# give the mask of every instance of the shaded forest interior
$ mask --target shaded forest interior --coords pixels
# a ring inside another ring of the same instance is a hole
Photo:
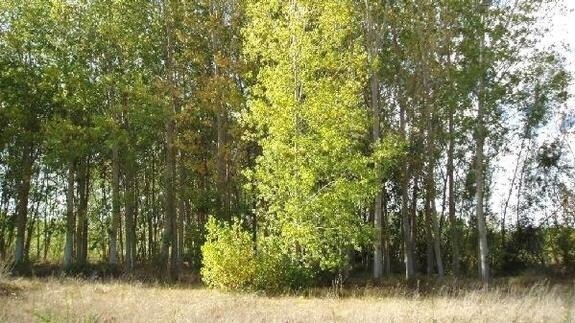
[[[487,283],[495,276],[515,275],[528,271],[564,275],[575,273],[575,113],[569,91],[572,77],[558,48],[542,43],[548,24],[545,14],[562,3],[554,0],[418,0],[298,0],[280,1],[258,0],[131,0],[3,0],[0,4],[0,259],[19,274],[73,272],[145,275],[172,281],[194,274],[211,287],[239,289],[285,289],[362,280],[381,280],[401,274],[410,283],[421,277],[471,277]]]

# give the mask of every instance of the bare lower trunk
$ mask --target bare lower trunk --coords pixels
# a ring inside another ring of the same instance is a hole
[[[447,161],[448,192],[449,197],[448,204],[448,209],[450,225],[450,235],[452,259],[452,266],[453,274],[457,277],[460,273],[459,239],[457,219],[455,212],[455,202],[454,167],[453,162],[455,141],[453,113],[449,113],[449,143]]]
[[[176,208],[175,187],[176,183],[175,176],[175,158],[174,135],[174,120],[170,117],[166,122],[166,171],[165,169],[166,197],[165,203],[166,207],[166,214],[164,224],[164,235],[162,243],[162,259],[167,266],[169,278],[171,280],[175,279],[176,274],[177,240],[175,228],[176,216]]]
[[[66,232],[64,252],[64,258],[63,263],[66,268],[71,267],[73,259],[74,239],[74,233],[76,222],[74,211],[74,192],[75,170],[75,165],[74,161],[70,161],[68,166],[67,183],[66,206]]]
[[[1,193],[0,208],[0,260],[6,260],[6,240],[5,235],[7,230],[8,224],[8,212],[9,202],[8,204],[9,199],[7,185],[6,181],[8,180],[4,179],[1,189],[2,195]]]
[[[431,203],[431,212],[433,228],[433,232],[434,238],[433,236],[434,248],[435,260],[437,267],[437,274],[441,279],[444,275],[444,269],[441,250],[441,236],[438,219],[437,217],[437,213],[435,209],[435,203],[433,198],[430,203]]]
[[[440,278],[444,276],[444,271],[441,253],[441,238],[435,203],[436,196],[435,177],[434,172],[435,168],[434,145],[435,144],[434,137],[433,116],[431,113],[429,121],[429,133],[427,149],[428,163],[426,192],[427,196],[427,213],[428,223],[427,223],[429,232],[432,239],[432,245],[435,263],[437,267],[437,273]]]
[[[81,164],[82,167],[79,172],[78,183],[79,200],[77,213],[76,244],[77,263],[83,266],[86,262],[87,258],[87,232],[88,223],[87,212],[88,204],[89,182],[89,163],[87,158]]]
[[[135,260],[135,244],[136,242],[134,221],[135,209],[135,194],[134,190],[135,182],[134,178],[135,166],[132,160],[126,170],[126,198],[125,221],[125,263],[128,271],[133,271]]]
[[[429,205],[429,200],[426,199],[425,204],[425,211],[424,215],[426,240],[426,271],[427,275],[432,275],[433,271],[434,264],[433,241],[432,228],[431,211]]]
[[[409,212],[409,193],[408,188],[409,182],[407,172],[408,168],[405,166],[402,172],[402,193],[401,210],[404,244],[404,259],[406,279],[410,282],[414,281],[415,277],[415,270],[413,252],[413,248],[412,223]]]
[[[174,43],[176,38],[173,33],[172,26],[174,18],[173,13],[177,11],[178,2],[164,1],[165,39],[164,47],[165,69],[165,79],[172,94],[170,105],[167,106],[167,118],[165,122],[165,145],[166,149],[165,162],[165,207],[164,230],[161,253],[162,263],[166,265],[169,280],[176,280],[178,276],[177,260],[178,250],[176,223],[177,211],[177,197],[175,193],[177,184],[176,173],[176,149],[175,145],[176,127],[176,123],[175,118],[179,108],[178,98],[175,92],[177,85],[177,69],[176,62],[174,58]]]
[[[382,191],[378,192],[375,200],[374,211],[374,230],[375,234],[374,245],[374,253],[373,276],[374,279],[380,279],[383,274],[383,243],[382,220],[382,198],[383,200]]]
[[[391,275],[391,265],[390,250],[389,231],[389,227],[387,209],[386,197],[385,188],[382,189],[383,205],[382,223],[383,245],[383,267],[384,275]]]
[[[151,206],[149,210],[148,221],[148,250],[150,259],[154,259],[156,256],[156,241],[155,236],[156,232],[155,225],[156,209],[155,186],[155,175],[156,177],[155,170],[155,156],[152,156],[151,175]]]
[[[489,283],[489,263],[488,256],[487,233],[483,202],[484,200],[484,185],[483,154],[484,138],[478,138],[477,141],[475,166],[476,188],[476,193],[475,197],[476,203],[476,213],[478,229],[479,243],[480,275],[484,283]]]
[[[114,144],[114,147],[112,149],[112,222],[110,230],[109,262],[112,266],[118,264],[118,229],[120,225],[120,201],[119,184],[120,178],[119,151],[118,144]]]
[[[30,251],[33,234],[34,230],[37,225],[39,201],[37,201],[32,213],[32,217],[27,228],[25,247],[25,258],[27,262],[30,261]]]
[[[374,216],[373,221],[375,238],[374,241],[373,274],[374,279],[380,279],[383,274],[383,261],[384,263],[383,252],[384,247],[383,238],[383,218],[382,214],[383,210],[383,190],[379,189],[374,201]],[[377,76],[377,72],[373,66],[370,73],[370,99],[372,123],[372,139],[374,144],[378,143],[381,135],[380,130],[379,84],[379,81]],[[373,28],[373,22],[371,17],[372,13],[372,9],[370,5],[369,0],[365,0],[365,10],[366,32],[368,59],[372,67],[376,58],[376,39]],[[384,183],[378,183],[381,187]],[[374,167],[379,167],[379,164]]]
[[[479,60],[480,67],[482,71],[479,81],[478,91],[477,95],[478,99],[478,112],[476,122],[476,140],[475,163],[474,168],[476,184],[476,214],[478,230],[479,245],[480,275],[484,283],[488,284],[490,276],[489,267],[486,220],[485,221],[484,206],[484,146],[486,135],[486,130],[484,125],[485,103],[485,79],[484,56],[485,32],[483,32],[480,38],[479,51],[480,51]],[[485,21],[485,12],[488,0],[478,0],[480,6],[481,18],[483,24]]]
[[[16,216],[15,220],[16,230],[16,237],[14,253],[14,261],[16,265],[18,265],[24,262],[25,235],[28,212],[28,205],[33,162],[32,153],[32,149],[30,145],[26,145],[23,151],[21,180],[18,186],[18,200],[16,208]]]

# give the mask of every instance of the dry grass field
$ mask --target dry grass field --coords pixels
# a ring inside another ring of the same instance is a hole
[[[438,291],[425,296],[373,288],[356,289],[344,297],[336,297],[328,290],[316,291],[317,296],[276,296],[272,297],[254,294],[241,294],[220,292],[198,287],[168,287],[157,285],[146,285],[135,282],[99,282],[74,279],[29,279],[19,278],[6,281],[0,289],[0,322],[471,322],[575,322],[575,301],[573,285],[556,285],[542,284],[521,288],[498,288],[488,291],[477,290],[473,291],[447,292]]]

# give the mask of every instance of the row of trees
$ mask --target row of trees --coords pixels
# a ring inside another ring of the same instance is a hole
[[[403,270],[407,280],[414,280],[417,271],[440,275],[473,273],[477,267],[483,280],[488,282],[492,264],[501,272],[520,265],[570,264],[573,259],[574,195],[570,162],[568,113],[555,141],[541,143],[538,136],[547,123],[564,112],[570,77],[559,54],[538,44],[545,30],[542,16],[558,1],[546,0],[491,1],[469,0],[414,1],[288,0],[129,0],[5,0],[0,5],[0,257],[7,259],[12,252],[19,268],[33,260],[60,260],[67,269],[100,260],[132,271],[139,264],[158,264],[167,278],[176,279],[184,263],[199,269],[209,215],[235,226],[210,224],[206,263],[221,268],[222,261],[235,268],[238,263],[219,257],[228,250],[222,244],[247,247],[265,266],[272,267],[271,256],[281,255],[280,267],[288,264],[316,278],[320,273],[347,273],[354,268],[370,268],[375,279]],[[501,213],[494,210],[492,192],[497,159],[508,150],[517,156]],[[219,276],[207,268],[204,275],[217,282]],[[510,225],[512,209],[517,221]]]

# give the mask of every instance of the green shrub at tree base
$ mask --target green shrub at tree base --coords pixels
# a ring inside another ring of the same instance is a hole
[[[206,285],[214,288],[229,289],[249,289],[253,286],[256,275],[257,263],[252,240],[250,233],[242,228],[240,222],[235,222],[230,225],[217,221],[211,216],[206,226],[207,232],[206,241],[202,247],[203,261],[203,265],[201,271],[202,279]]]
[[[218,222],[212,216],[207,223],[207,238],[205,243],[202,247],[203,259],[203,265],[201,271],[202,279],[206,285],[213,288],[237,290],[261,290],[274,291],[293,290],[310,285],[314,276],[314,271],[293,259],[282,251],[280,240],[276,237],[266,237],[259,240],[257,251],[250,232],[242,228],[241,222],[236,221],[232,223]]]

